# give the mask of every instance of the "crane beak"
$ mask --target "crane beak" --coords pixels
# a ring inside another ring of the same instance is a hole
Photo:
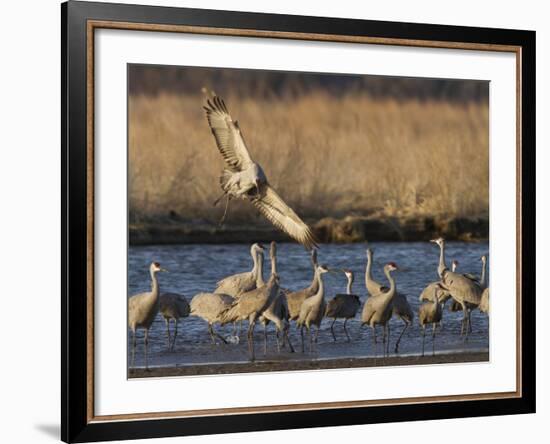
[[[164,272],[168,272],[168,270],[163,268],[159,268],[161,269],[158,271]]]

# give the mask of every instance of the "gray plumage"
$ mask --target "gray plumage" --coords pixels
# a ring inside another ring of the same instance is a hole
[[[263,312],[258,321],[263,325],[264,333],[264,354],[267,354],[267,327],[270,322],[274,323],[276,329],[277,347],[277,352],[288,343],[291,352],[294,353],[294,348],[288,335],[289,329],[289,313],[286,298],[287,290],[281,288],[278,295],[268,308]],[[281,343],[279,340],[281,337]]]
[[[318,282],[318,289],[316,294],[304,300],[301,306],[300,313],[297,321],[297,325],[300,329],[302,344],[302,352],[305,352],[303,327],[307,329],[310,339],[310,351],[313,351],[313,336],[311,332],[311,327],[316,326],[315,343],[317,341],[319,330],[326,307],[326,303],[324,299],[324,286],[322,276],[323,274],[328,272],[329,270],[326,266],[321,265],[316,267],[316,278]]]
[[[444,305],[451,297],[450,293],[442,288],[439,281],[436,281],[429,284],[424,288],[419,297],[420,302],[431,302],[437,300]],[[459,262],[453,259],[451,267],[451,271],[455,272]]]
[[[465,331],[465,340],[467,339],[471,324],[470,317],[471,310],[479,305],[481,298],[482,289],[479,283],[459,273],[448,270],[445,264],[445,242],[442,237],[432,241],[440,247],[440,259],[438,269],[440,275],[442,288],[450,293],[453,299],[461,305],[463,312],[462,328],[461,331],[463,335]]]
[[[367,299],[364,305],[362,313],[362,325],[368,324],[373,329],[373,342],[376,349],[376,326],[380,324],[383,328],[383,343],[384,353],[388,352],[386,345],[386,337],[389,337],[389,321],[392,315],[392,302],[397,291],[395,281],[391,274],[394,271],[398,269],[396,263],[390,262],[384,266],[384,272],[390,284],[389,288],[385,292],[383,288],[379,293],[373,293]]]
[[[160,295],[160,304],[159,311],[165,321],[167,334],[168,348],[172,350],[174,349],[178,331],[179,318],[189,317],[190,307],[186,298],[182,295],[174,293],[165,293]],[[173,339],[171,338],[170,325],[170,320],[173,320],[175,325],[174,335]]]
[[[217,282],[217,286],[213,293],[226,294],[231,296],[234,298],[239,298],[241,294],[257,288],[259,282],[263,282],[262,271],[263,273],[263,257],[264,247],[258,243],[254,243],[249,250],[253,260],[253,267],[251,271],[237,274],[229,276]]]
[[[375,281],[372,277],[373,253],[371,249],[367,248],[366,252],[367,258],[365,273],[365,286],[369,295],[382,293],[386,287],[379,283]]]
[[[219,337],[225,344],[226,340],[220,335],[213,330],[213,325],[223,323],[221,317],[222,313],[226,311],[234,303],[234,298],[226,294],[208,293],[199,293],[192,298],[190,305],[190,315],[201,318],[208,323],[208,329],[212,342],[215,343],[215,337]]]
[[[274,323],[276,329],[277,351],[280,352],[280,348],[288,342],[291,353],[295,351],[288,335],[289,323],[289,313],[286,299],[287,289],[280,288],[277,296],[269,306],[261,315],[259,318],[259,323],[263,325],[264,339],[264,354],[267,354],[267,327],[271,322]],[[276,262],[273,264],[275,267],[275,273],[277,273]],[[262,285],[265,284],[262,276]],[[278,341],[281,337],[282,344]]]
[[[331,325],[331,331],[334,341],[336,341],[336,336],[334,332],[334,325],[337,319],[344,319],[343,327],[348,341],[348,343],[351,339],[346,327],[347,321],[355,317],[361,305],[359,297],[352,292],[352,287],[354,279],[354,273],[350,270],[343,270],[348,280],[346,292],[345,294],[336,294],[327,304],[325,313],[325,317],[334,319]]]
[[[166,270],[162,269],[158,262],[152,262],[149,268],[151,279],[151,291],[138,294],[131,296],[128,301],[128,324],[133,334],[132,343],[132,357],[131,366],[134,367],[135,362],[136,332],[139,327],[145,330],[144,340],[145,352],[145,367],[148,368],[148,332],[159,310],[159,300],[160,288],[157,277],[157,273]]]
[[[220,180],[221,187],[229,202],[231,198],[248,200],[275,226],[308,249],[315,248],[317,242],[312,231],[300,218],[283,200],[270,185],[261,166],[251,158],[240,128],[237,122],[233,120],[224,101],[220,97],[214,95],[207,99],[205,109],[207,119],[219,151],[225,162],[225,168],[222,173]]]
[[[228,309],[223,312],[221,316],[222,322],[236,322],[244,320],[248,320],[249,324],[248,333],[248,343],[251,360],[255,359],[253,334],[256,322],[261,315],[271,304],[279,294],[280,290],[279,283],[279,278],[276,272],[276,245],[273,241],[271,245],[270,255],[272,268],[271,276],[266,284],[258,288],[242,294]]]
[[[316,276],[316,270],[318,265],[317,260],[317,251],[312,249],[311,255],[311,259],[313,267],[313,277],[310,286],[294,292],[290,292],[286,294],[286,298],[289,315],[289,320],[297,320],[300,314],[301,307],[304,300],[315,295],[318,290],[318,280]]]
[[[425,344],[425,329],[428,324],[432,324],[432,355],[435,355],[435,345],[436,327],[441,325],[442,315],[443,311],[442,308],[442,304],[436,297],[433,300],[422,304],[419,309],[419,322],[422,329],[422,356],[424,356]]]
[[[479,306],[480,311],[489,315],[489,309],[490,311],[489,304],[489,287],[488,287],[484,289],[482,294],[481,299]]]
[[[400,333],[394,347],[394,352],[398,353],[400,341],[406,330],[411,326],[414,319],[414,313],[411,306],[406,297],[406,296],[396,291],[391,303],[391,311],[392,315],[402,320],[404,324],[403,328]],[[365,285],[369,294],[380,294],[389,291],[389,288],[377,282],[372,277],[371,270],[374,262],[372,249],[368,248],[367,251],[367,262],[365,274]],[[388,336],[388,346],[390,339]]]
[[[486,265],[487,258],[485,255],[481,256],[482,266],[482,272],[480,280],[480,284],[483,290],[479,306],[479,310],[484,313],[488,315],[490,310],[489,303],[489,290],[488,281],[486,275],[486,271],[487,263]]]

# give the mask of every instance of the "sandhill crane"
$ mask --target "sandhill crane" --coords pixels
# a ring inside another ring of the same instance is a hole
[[[128,324],[133,334],[132,345],[132,367],[134,367],[135,361],[136,335],[136,330],[142,327],[145,331],[144,337],[145,353],[145,367],[148,368],[148,336],[149,330],[159,310],[159,299],[160,289],[157,277],[157,272],[165,272],[166,270],[162,268],[158,262],[152,262],[149,268],[151,279],[151,291],[138,294],[131,296],[128,302]]]
[[[167,334],[168,345],[168,349],[173,350],[175,345],[178,329],[179,319],[185,317],[189,316],[190,310],[189,304],[184,296],[176,293],[165,293],[160,295],[160,306],[159,310],[165,321]],[[175,330],[173,340],[171,339],[170,328],[170,320],[173,320],[175,324]]]
[[[392,315],[402,320],[404,324],[404,326],[399,335],[394,348],[394,352],[398,353],[400,341],[405,332],[412,323],[414,318],[414,313],[411,306],[406,297],[406,296],[398,292],[397,291],[392,301]],[[371,273],[373,262],[373,253],[371,249],[367,247],[367,262],[365,274],[365,285],[369,294],[379,294],[383,292],[387,292],[389,288],[373,280]],[[388,347],[390,339],[388,336]]]
[[[208,329],[212,342],[216,344],[215,338],[218,337],[222,342],[227,343],[227,341],[213,329],[213,324],[222,323],[221,316],[234,302],[234,298],[226,294],[208,293],[199,293],[193,297],[190,304],[190,315],[201,318],[208,323]]]
[[[250,201],[272,224],[308,249],[316,247],[316,240],[312,231],[300,218],[283,200],[270,185],[261,166],[252,159],[249,152],[237,121],[233,120],[223,100],[219,97],[212,94],[212,98],[207,98],[205,109],[207,119],[218,148],[225,162],[225,166],[220,179],[223,196],[227,196],[226,212],[230,198],[242,199]]]
[[[283,347],[287,341],[291,352],[295,351],[288,335],[289,323],[289,315],[286,297],[288,290],[280,288],[277,296],[268,308],[263,312],[259,318],[259,322],[263,325],[264,337],[264,354],[267,354],[267,326],[270,322],[274,323],[276,329],[277,345],[277,350],[280,351],[279,335],[281,337]],[[276,261],[272,265],[275,270],[275,274],[277,274]],[[276,258],[276,248],[273,250]],[[257,287],[264,285],[263,281],[262,284]],[[272,246],[276,246],[274,242]]]
[[[373,293],[365,302],[362,313],[362,326],[367,324],[373,329],[373,342],[376,351],[376,325],[381,325],[383,328],[383,339],[384,355],[386,352],[386,336],[389,336],[389,321],[392,315],[392,302],[396,293],[396,284],[394,279],[391,274],[394,271],[399,269],[395,263],[391,262],[384,266],[384,272],[390,284],[388,291],[381,291],[377,293]]]
[[[379,293],[384,291],[385,286],[373,280],[371,272],[373,263],[373,253],[371,249],[367,248],[366,252],[367,258],[365,273],[365,286],[367,290],[370,295]]]
[[[219,281],[215,290],[214,293],[226,294],[236,298],[240,297],[241,294],[256,288],[258,283],[263,283],[262,270],[263,272],[263,257],[264,247],[258,243],[254,243],[249,250],[253,260],[253,267],[251,271],[237,274],[229,276]]]
[[[393,316],[397,317],[403,321],[404,326],[399,335],[394,348],[394,352],[398,353],[400,341],[403,335],[408,328],[412,325],[414,318],[414,313],[411,306],[406,297],[406,296],[398,292],[397,291],[392,302],[392,312]]]
[[[297,322],[297,326],[299,327],[302,341],[302,352],[305,352],[304,341],[304,335],[303,328],[305,327],[308,331],[310,339],[310,353],[313,349],[313,336],[311,332],[311,327],[315,325],[316,329],[315,341],[317,341],[319,330],[325,310],[326,304],[324,298],[324,286],[322,278],[322,275],[330,271],[325,265],[319,265],[316,269],[316,278],[318,282],[318,289],[316,294],[304,300],[301,306],[300,313]]]
[[[470,273],[464,273],[464,276],[471,280],[475,283],[479,285],[483,290],[479,306],[480,311],[488,314],[488,303],[489,291],[486,284],[486,262],[487,258],[484,254],[480,258],[482,265],[481,273],[479,279],[477,276]],[[462,306],[457,301],[453,301],[448,310],[454,312],[462,310]],[[458,265],[458,261],[453,261],[452,266],[453,264],[452,271],[454,272]],[[472,333],[471,323],[469,319],[468,323],[469,327],[469,332]],[[471,305],[470,307],[469,315],[471,314],[470,311],[476,307],[475,305]]]
[[[271,304],[279,294],[280,290],[279,283],[279,277],[276,271],[276,243],[272,242],[270,251],[271,265],[271,276],[266,284],[258,288],[242,294],[221,316],[222,322],[234,322],[247,319],[249,322],[248,335],[248,343],[251,360],[255,360],[254,347],[254,339],[253,335],[256,322],[261,315]]]
[[[352,271],[345,268],[343,271],[348,280],[346,294],[338,294],[331,299],[326,306],[325,317],[334,319],[331,325],[331,331],[334,341],[336,341],[336,337],[334,331],[334,324],[338,318],[343,318],[344,322],[343,326],[348,342],[351,340],[346,327],[346,324],[349,319],[354,318],[361,305],[359,297],[351,292],[354,279],[354,275]]]
[[[438,274],[439,277],[442,278],[443,272],[448,269],[446,265],[445,256],[445,243],[444,239],[440,237],[440,238],[430,240],[430,242],[437,244],[440,248],[440,253],[439,262],[437,270]]]
[[[429,302],[434,301],[437,296],[438,301],[444,305],[445,305],[446,301],[451,297],[450,293],[442,288],[439,281],[436,281],[429,284],[424,288],[419,297],[420,302]],[[451,271],[455,272],[457,268],[458,264],[458,260],[453,260],[451,266]]]
[[[419,322],[422,329],[422,356],[424,356],[425,344],[425,329],[428,324],[432,324],[432,355],[435,355],[435,344],[436,328],[438,324],[440,325],[442,317],[442,304],[436,296],[431,301],[423,303],[419,309]]]
[[[253,267],[251,271],[237,274],[229,276],[219,281],[215,290],[214,293],[227,294],[237,299],[244,293],[258,287],[264,285],[263,276],[264,246],[258,243],[254,243],[251,247],[250,251],[253,261]],[[242,321],[239,324],[238,336],[240,336]],[[236,335],[236,324],[233,325],[233,335]]]
[[[317,260],[317,250],[313,249],[311,253],[311,259],[313,267],[313,278],[309,287],[293,292],[286,293],[286,299],[289,312],[289,320],[297,320],[300,314],[300,310],[304,300],[316,294],[319,287],[319,283],[317,278],[316,271],[318,265]]]
[[[460,273],[449,271],[445,265],[445,258],[444,254],[445,242],[442,237],[432,241],[440,246],[440,260],[438,270],[441,280],[441,286],[451,294],[452,298],[462,306],[463,311],[462,332],[465,330],[465,334],[464,339],[467,339],[470,327],[470,311],[480,303],[482,290],[478,283]]]
[[[483,290],[480,303],[479,305],[479,309],[480,311],[489,315],[489,287],[488,287]]]
[[[480,285],[482,286],[483,290],[479,307],[480,311],[489,315],[489,288],[486,276],[486,264],[487,258],[484,254],[482,257],[481,255],[482,267],[482,272],[480,280]]]
[[[263,325],[264,333],[264,354],[267,354],[267,326],[270,322],[274,323],[276,329],[277,347],[277,351],[288,342],[290,350],[293,354],[295,351],[288,335],[289,329],[289,318],[288,309],[286,301],[286,294],[284,289],[280,289],[279,294],[267,309],[262,314],[259,319],[259,322]],[[282,345],[279,341],[279,337],[281,337]]]

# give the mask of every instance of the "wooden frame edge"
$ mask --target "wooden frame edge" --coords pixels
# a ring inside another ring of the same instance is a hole
[[[88,186],[87,201],[88,283],[87,306],[88,320],[87,331],[88,335],[87,348],[88,359],[87,402],[87,424],[128,420],[140,420],[170,418],[186,418],[208,416],[223,416],[247,413],[251,414],[313,410],[324,410],[338,408],[352,408],[412,404],[420,402],[425,403],[435,403],[518,398],[522,397],[522,316],[521,259],[522,255],[521,228],[522,213],[521,202],[522,172],[521,168],[522,148],[522,106],[522,47],[518,45],[507,45],[372,37],[257,30],[200,26],[153,24],[89,19],[86,26],[87,38],[87,165],[88,169],[87,182]],[[94,293],[93,265],[94,225],[94,166],[94,29],[114,29],[142,31],[189,33],[194,34],[318,41],[435,48],[506,52],[514,53],[516,57],[516,121],[517,191],[516,195],[517,213],[517,265],[518,275],[516,296],[517,300],[516,347],[516,392],[405,398],[385,400],[371,400],[247,407],[166,412],[156,412],[95,416],[94,411]]]

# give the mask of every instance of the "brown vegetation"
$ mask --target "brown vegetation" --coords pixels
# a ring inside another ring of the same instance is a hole
[[[225,91],[217,91],[225,98],[232,116],[239,121],[252,155],[264,168],[271,183],[294,209],[307,220],[316,221],[328,216],[340,218],[350,215],[377,215],[400,218],[424,216],[439,217],[488,217],[488,139],[488,107],[485,101],[462,103],[432,100],[377,98],[364,94],[343,94],[338,96],[317,90],[300,96],[279,98],[237,97]],[[223,165],[202,110],[203,98],[200,94],[178,94],[173,92],[155,95],[129,95],[129,184],[130,222],[139,222],[168,220],[213,222],[219,220],[224,206],[213,207],[212,203],[220,194],[218,177]],[[230,209],[228,223],[261,223],[262,219],[245,203],[238,203]]]

